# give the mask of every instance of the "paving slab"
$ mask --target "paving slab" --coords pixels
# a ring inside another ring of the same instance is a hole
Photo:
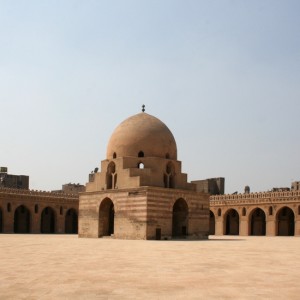
[[[300,237],[250,237],[228,236],[211,236],[208,241],[152,241],[79,238],[75,235],[16,235],[0,234],[0,299],[300,299]]]

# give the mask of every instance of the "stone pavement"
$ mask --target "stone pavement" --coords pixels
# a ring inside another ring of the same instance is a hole
[[[208,241],[148,241],[101,239],[80,239],[75,235],[11,235],[1,234],[0,239],[0,299],[300,299],[300,237],[256,237],[214,236]]]

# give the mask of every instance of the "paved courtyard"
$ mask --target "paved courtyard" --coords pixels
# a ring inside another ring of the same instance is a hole
[[[9,235],[1,234],[0,239],[0,299],[300,299],[300,237],[213,237],[208,241],[143,241],[100,239],[80,239],[74,235]]]

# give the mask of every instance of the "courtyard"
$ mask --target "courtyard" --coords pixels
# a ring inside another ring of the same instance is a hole
[[[75,235],[20,235],[1,234],[0,239],[0,299],[300,299],[300,237],[265,237],[211,236],[209,241],[158,241],[99,239],[87,239],[79,238]]]

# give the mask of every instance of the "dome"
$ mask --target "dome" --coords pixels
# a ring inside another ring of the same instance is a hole
[[[143,112],[130,117],[121,123],[114,131],[109,141],[107,148],[107,159],[110,159],[118,157],[154,157],[167,158],[175,160],[177,159],[177,149],[176,142],[173,135],[167,126],[161,121],[155,117]]]

